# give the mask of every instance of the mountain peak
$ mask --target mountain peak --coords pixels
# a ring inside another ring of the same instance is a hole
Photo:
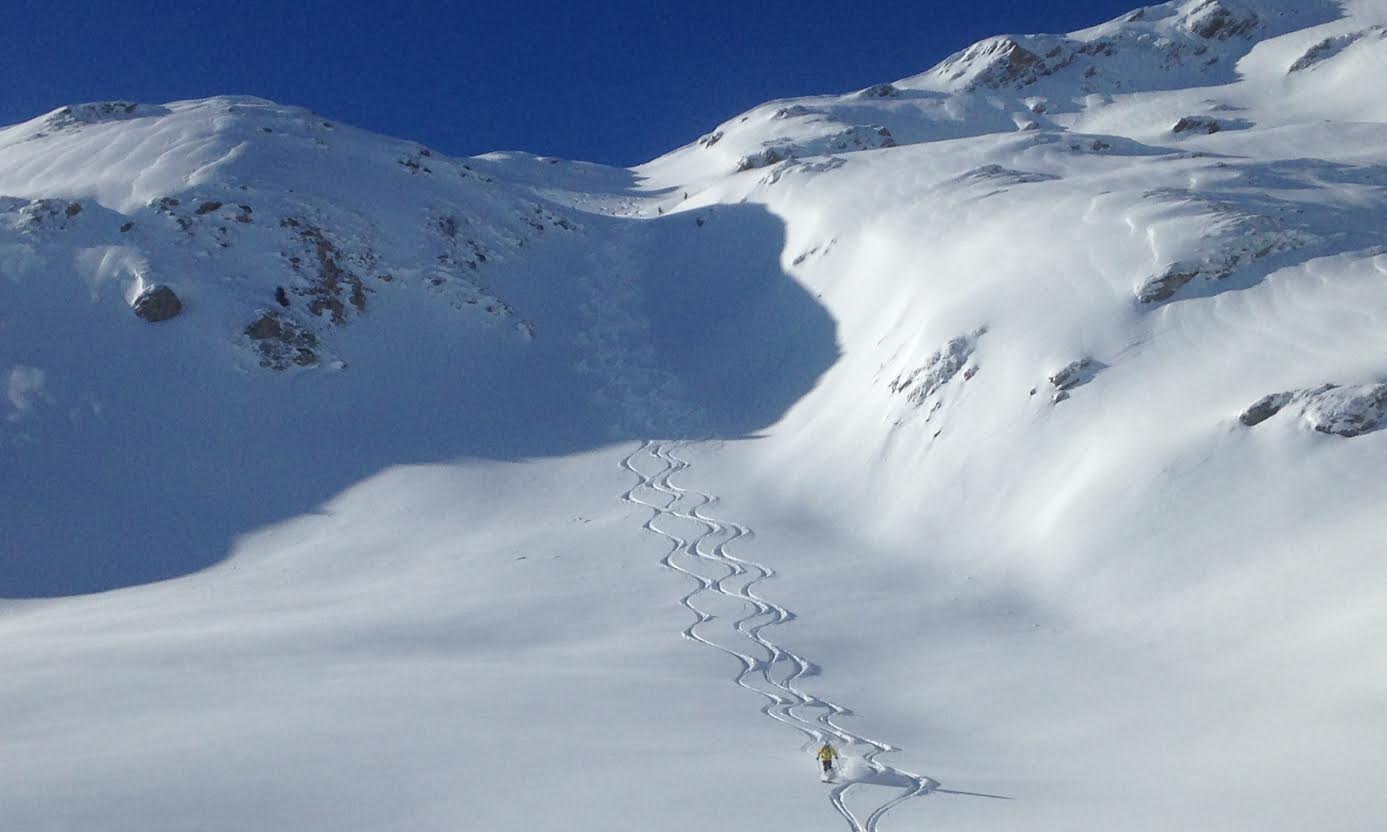
[[[1065,35],[1007,35],[985,39],[951,56],[927,72],[898,83],[903,87],[950,92],[1030,88],[1050,78],[1077,85],[1084,92],[1107,92],[1161,89],[1232,81],[1235,65],[1258,41],[1339,18],[1344,12],[1338,4],[1322,0],[1300,3],[1287,0],[1180,0],[1136,10],[1107,23]]]

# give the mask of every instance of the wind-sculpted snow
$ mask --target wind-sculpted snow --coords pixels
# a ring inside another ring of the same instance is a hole
[[[1154,206],[1140,209],[1142,213],[1155,210],[1157,216],[1146,229],[1154,255],[1165,261],[1159,272],[1145,279],[1136,289],[1137,300],[1146,305],[1196,293],[1206,295],[1249,286],[1280,267],[1334,250],[1366,248],[1387,242],[1387,238],[1375,219],[1350,203],[1319,205],[1307,212],[1308,191],[1323,177],[1368,188],[1353,187],[1373,203],[1381,203],[1380,193],[1369,183],[1384,181],[1381,169],[1343,171],[1342,167],[1299,160],[1268,169],[1254,165],[1217,168],[1213,182],[1203,190],[1155,190],[1142,196]],[[1197,243],[1190,256],[1176,257],[1182,246]]]

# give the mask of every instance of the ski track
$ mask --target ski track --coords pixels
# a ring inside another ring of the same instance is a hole
[[[774,643],[763,631],[794,619],[794,614],[757,593],[758,585],[776,574],[770,567],[733,554],[731,545],[753,538],[753,531],[743,525],[714,518],[706,513],[717,497],[675,484],[673,479],[691,466],[668,445],[649,440],[622,461],[622,466],[638,478],[638,484],[622,496],[625,501],[651,509],[652,515],[642,527],[666,539],[671,545],[661,564],[692,579],[696,586],[679,600],[695,617],[682,636],[731,656],[741,664],[734,683],[764,698],[760,713],[801,733],[807,746],[831,739],[844,749],[854,746],[867,748],[860,756],[873,771],[868,777],[841,782],[830,791],[830,803],[854,832],[877,832],[881,822],[890,811],[908,800],[934,792],[941,785],[931,778],[896,768],[877,760],[880,754],[898,750],[887,743],[847,730],[836,720],[853,714],[847,708],[801,689],[800,680],[819,671],[812,662]],[[696,603],[705,594],[736,600],[749,611],[718,634],[745,646],[741,650],[718,642],[709,631],[716,618]],[[875,807],[863,820],[845,804],[851,789],[873,785],[893,787],[899,792]],[[705,529],[690,540],[660,526],[660,521],[673,519],[695,524]],[[637,460],[655,462],[660,469],[651,475],[637,467]]]

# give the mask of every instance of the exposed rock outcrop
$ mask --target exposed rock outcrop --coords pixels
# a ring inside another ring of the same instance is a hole
[[[284,370],[294,366],[304,367],[317,365],[320,360],[316,350],[318,342],[314,334],[296,322],[276,311],[262,310],[254,321],[244,329],[244,333],[253,343],[260,360],[260,367],[277,370]]]
[[[1249,36],[1256,30],[1260,21],[1257,15],[1249,10],[1236,12],[1223,5],[1217,0],[1206,0],[1187,11],[1183,23],[1190,32],[1206,40],[1227,40],[1232,38]]]
[[[776,164],[793,157],[793,150],[787,146],[772,146],[755,153],[744,156],[737,162],[736,173],[765,167]]]
[[[396,161],[398,164],[413,174],[432,174],[433,172],[428,161],[432,156],[432,152],[426,148],[417,148]]]
[[[1360,40],[1369,37],[1375,37],[1379,39],[1387,39],[1387,26],[1375,25],[1362,31],[1326,38],[1310,48],[1288,68],[1288,74],[1300,72],[1313,68],[1337,55]]]
[[[1206,116],[1186,116],[1179,119],[1171,129],[1174,134],[1190,133],[1211,134],[1221,131],[1221,124],[1217,119]]]
[[[1267,213],[1258,213],[1221,203],[1207,202],[1203,208],[1208,211],[1204,252],[1201,257],[1181,260],[1169,264],[1157,274],[1142,281],[1135,289],[1136,298],[1144,305],[1169,300],[1181,289],[1197,279],[1220,280],[1272,256],[1311,246],[1322,241],[1318,234],[1286,225],[1296,221],[1294,215],[1267,205]],[[1188,195],[1181,193],[1154,193],[1149,196],[1183,201],[1191,205]]]
[[[1141,303],[1146,304],[1164,301],[1174,296],[1179,290],[1204,272],[1201,266],[1183,263],[1178,263],[1169,267],[1159,275],[1146,280],[1137,289],[1137,298]]]
[[[349,307],[361,313],[366,307],[366,287],[361,277],[346,264],[346,259],[336,245],[321,228],[302,220],[287,218],[281,221],[281,227],[294,230],[308,248],[308,257],[290,255],[289,262],[292,268],[307,280],[308,286],[294,288],[294,292],[309,298],[308,311],[314,315],[327,314],[333,324],[346,323]]]
[[[17,206],[21,228],[49,231],[66,229],[83,211],[82,203],[61,199],[39,198]]]
[[[909,371],[900,374],[887,385],[891,393],[904,393],[908,402],[919,409],[938,392],[960,375],[965,381],[971,379],[978,371],[979,365],[972,360],[980,337],[987,331],[981,328],[970,334],[953,338],[927,358],[924,364]],[[938,401],[929,414],[938,409]]]
[[[866,88],[860,91],[856,94],[862,98],[894,98],[901,96],[901,90],[892,84],[888,83],[879,83]]]
[[[998,37],[979,42],[963,52],[955,61],[956,65],[949,74],[950,80],[960,80],[975,71],[966,89],[997,88],[1014,85],[1024,86],[1054,71],[1059,67],[1047,67],[1039,55],[1032,52],[1010,37]]]
[[[36,134],[33,138],[41,138],[49,133],[80,128],[84,126],[113,121],[166,115],[170,112],[167,107],[126,101],[109,101],[69,105],[52,112],[43,121],[43,132]]]
[[[736,173],[771,166],[790,159],[820,156],[834,153],[851,152],[894,147],[898,144],[888,128],[878,125],[845,125],[840,130],[795,142],[781,142],[768,146],[757,152],[742,157],[737,163]]]
[[[897,143],[888,128],[877,125],[857,125],[844,130],[828,138],[828,146],[834,151],[847,151],[895,147]]]
[[[1305,424],[1317,432],[1345,437],[1355,437],[1387,427],[1387,382],[1353,386],[1325,384],[1316,388],[1282,392],[1265,396],[1245,409],[1239,416],[1240,423],[1249,427],[1261,424],[1292,405],[1299,405],[1299,416]]]
[[[1239,420],[1244,426],[1252,427],[1272,417],[1282,410],[1295,397],[1293,392],[1282,392],[1265,396],[1252,404],[1240,414]]]
[[[1054,404],[1069,399],[1072,390],[1089,383],[1106,365],[1086,356],[1071,362],[1048,376],[1047,380],[1054,389],[1051,400]]]
[[[1344,387],[1333,387],[1308,397],[1303,416],[1310,427],[1319,432],[1347,437],[1355,437],[1384,427],[1384,418],[1387,414],[1387,384],[1371,384],[1367,385]]]

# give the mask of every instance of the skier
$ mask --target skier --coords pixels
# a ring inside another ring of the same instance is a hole
[[[836,749],[826,740],[819,749],[816,756],[822,765],[823,775],[823,780],[830,780],[833,776],[833,762],[839,755]]]

